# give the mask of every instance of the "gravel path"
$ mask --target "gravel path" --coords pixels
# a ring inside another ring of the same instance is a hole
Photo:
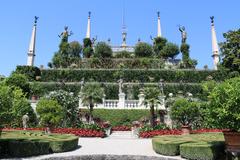
[[[79,146],[80,148],[74,151],[70,152],[60,153],[35,157],[29,158],[25,158],[26,160],[29,159],[54,159],[55,156],[56,158],[55,159],[78,159],[75,157],[90,155],[94,156],[95,155],[105,155],[105,158],[98,158],[95,160],[99,159],[114,160],[114,158],[107,158],[106,159],[106,155],[121,155],[134,156],[132,155],[139,156],[150,156],[149,159],[151,160],[155,159],[164,160],[179,160],[182,158],[178,157],[169,157],[161,156],[157,154],[153,151],[152,146],[151,139],[113,139],[103,138],[105,139],[97,138],[79,138]],[[136,159],[138,160],[142,159],[138,157],[136,158],[126,158],[130,160]],[[121,158],[115,158],[116,159],[123,159]],[[156,158],[150,158],[151,156]],[[67,157],[72,157],[70,158],[65,158]],[[145,159],[147,158],[143,158],[143,160]]]

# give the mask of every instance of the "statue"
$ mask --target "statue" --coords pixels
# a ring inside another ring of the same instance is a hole
[[[119,85],[119,94],[122,94],[124,92],[122,91],[123,85],[123,79],[121,79],[118,81]]]
[[[40,18],[36,16],[35,15],[34,20],[35,26],[37,24],[37,20]]]
[[[65,26],[64,28],[64,32],[63,32],[59,35],[58,35],[61,39],[62,37],[62,42],[68,42],[68,37],[74,34],[73,33],[71,30],[69,34],[68,27],[69,26]]]
[[[214,16],[211,16],[210,19],[211,19],[211,23],[214,24]]]
[[[80,91],[82,92],[84,84],[85,83],[84,78],[82,78],[80,84]]]
[[[179,30],[181,33],[182,39],[182,43],[186,43],[187,38],[187,34],[186,30],[184,26],[179,26]]]
[[[28,123],[29,119],[28,113],[26,114],[22,117],[23,129],[26,130],[27,126],[27,121]]]

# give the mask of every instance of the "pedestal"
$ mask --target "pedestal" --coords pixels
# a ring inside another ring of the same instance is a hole
[[[118,109],[124,109],[125,105],[125,93],[120,93],[119,96]]]

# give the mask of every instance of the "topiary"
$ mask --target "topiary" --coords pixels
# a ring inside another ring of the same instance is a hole
[[[100,42],[95,46],[95,50],[94,57],[101,58],[111,58],[112,56],[112,50],[110,46],[104,42]]]
[[[153,54],[153,49],[151,45],[147,43],[141,42],[137,44],[135,48],[135,55],[138,57],[151,57]]]

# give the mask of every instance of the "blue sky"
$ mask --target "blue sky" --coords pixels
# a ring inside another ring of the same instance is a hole
[[[73,31],[74,35],[70,39],[70,41],[76,40],[81,42],[86,33],[87,19],[88,10],[92,12],[92,35],[98,37],[98,41],[105,41],[110,37],[113,44],[117,45],[121,43],[121,28],[122,22],[123,0],[66,0],[1,0],[0,4],[1,8],[0,13],[0,19],[1,23],[0,28],[1,33],[0,40],[0,74],[7,76],[15,69],[16,65],[25,65],[27,61],[27,54],[33,23],[33,17],[36,15],[40,17],[38,25],[36,51],[36,59],[35,64],[38,66],[42,64],[46,66],[51,59],[54,52],[58,50],[58,45],[60,41],[58,35],[62,32],[65,25],[69,26],[69,29]],[[181,38],[180,33],[177,26],[180,24],[186,27],[188,34],[188,42],[191,46],[191,57],[198,60],[199,63],[198,68],[202,68],[205,64],[212,68],[211,47],[211,42],[210,21],[209,16],[214,15],[218,41],[223,41],[222,33],[239,28],[240,21],[240,0],[202,0],[197,1],[183,0],[179,1],[175,0],[126,0],[125,4],[126,12],[126,24],[128,28],[128,44],[134,45],[139,37],[143,41],[151,43],[150,35],[156,36],[157,32],[157,23],[156,12],[160,10],[161,14],[162,33],[169,41],[180,44]]]

